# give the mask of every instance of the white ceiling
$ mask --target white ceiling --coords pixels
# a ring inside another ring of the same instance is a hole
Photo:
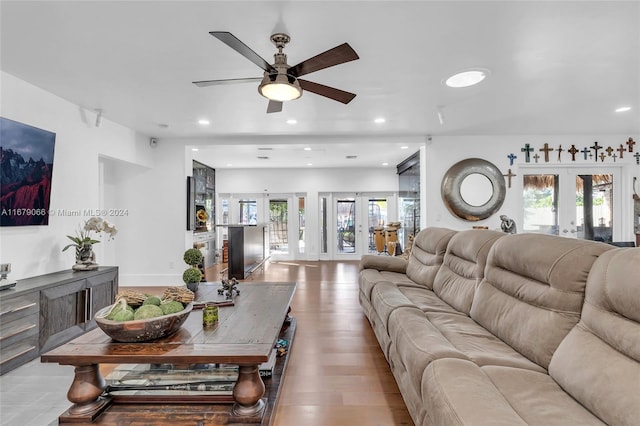
[[[425,135],[584,134],[639,134],[640,124],[640,2],[580,1],[492,1],[284,1],[280,2],[212,1],[43,1],[1,1],[1,69],[89,110],[103,109],[105,118],[161,140],[190,137],[203,153],[213,145],[227,145],[227,150],[216,148],[218,167],[239,161],[238,144],[255,153],[259,147],[286,148],[289,157],[316,163],[303,148],[310,145],[327,166],[344,163],[346,154],[359,156],[346,164],[371,165],[390,160],[392,166],[417,150]],[[286,103],[281,114],[265,114],[267,104],[254,83],[197,88],[191,81],[262,76],[261,69],[213,37],[208,31],[230,31],[269,62],[276,50],[269,40],[270,33],[285,31],[293,38],[285,50],[292,65],[347,41],[361,59],[310,74],[304,78],[358,94],[348,106],[307,92],[300,99]],[[473,67],[491,69],[491,77],[475,87],[451,90],[441,82],[454,72]],[[251,158],[243,167],[265,167],[268,161]],[[632,106],[628,113],[614,113],[616,107]],[[202,117],[211,120],[209,127],[197,124]],[[373,122],[378,116],[387,119],[382,125]],[[297,119],[296,125],[287,124],[287,119]],[[437,118],[440,109],[445,123]]]

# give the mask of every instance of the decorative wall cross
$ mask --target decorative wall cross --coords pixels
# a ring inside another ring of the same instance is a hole
[[[583,153],[584,159],[585,160],[587,160],[588,157],[587,157],[590,153],[590,152],[589,148],[585,147],[582,151],[579,151]]]
[[[510,153],[507,157],[508,158],[510,162],[510,166],[513,166],[514,160],[518,158],[517,157],[514,153]]]
[[[595,161],[597,162],[598,151],[603,148],[601,147],[603,146],[599,146],[597,141],[595,141],[593,146],[590,147],[590,149],[595,151]]]
[[[576,145],[572,144],[570,149],[566,150],[571,154],[571,160],[574,161],[575,161],[575,155],[580,151],[574,146]]]
[[[543,151],[545,155],[544,158],[545,158],[545,162],[549,162],[549,152],[555,150],[552,148],[550,148],[548,143],[545,143],[543,148],[539,149],[539,151]]]
[[[605,153],[603,151],[599,156],[601,160],[601,162],[604,162],[604,160],[606,157]],[[597,162],[597,159],[596,160]]]
[[[613,161],[616,162],[616,158],[619,157],[615,154],[613,154],[612,157],[613,157]]]
[[[502,175],[508,178],[508,188],[511,188],[512,178],[513,177],[517,176],[517,175],[512,173],[511,169],[508,169],[508,173],[506,175]]]
[[[640,153],[636,152],[638,153],[634,154],[635,160],[636,158],[636,162],[639,166],[640,164]]]
[[[521,147],[521,152],[524,152],[525,154],[525,162],[528,163],[530,162],[530,154],[533,150],[534,152],[534,148],[531,148],[529,143],[526,143],[524,147],[522,149]]]
[[[535,161],[535,163],[538,163],[538,161],[540,157],[540,155],[536,153],[533,157]]]
[[[624,151],[625,153],[626,149],[623,144],[620,144],[620,147],[616,150],[618,151],[620,155],[619,156],[620,159],[623,159]]]
[[[604,150],[606,151],[608,156],[611,156],[614,151],[614,149],[610,146],[609,146]]]
[[[561,146],[560,144],[556,151],[558,152],[558,162],[561,162],[561,153],[565,150],[562,148],[562,144]]]
[[[633,152],[634,151],[633,146],[634,146],[636,142],[634,141],[632,137],[629,137],[628,141],[626,143],[628,146],[628,150],[629,152]]]

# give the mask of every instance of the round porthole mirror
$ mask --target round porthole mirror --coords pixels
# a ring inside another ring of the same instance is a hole
[[[441,189],[443,201],[450,212],[456,216],[469,221],[478,221],[489,217],[500,209],[504,201],[506,188],[503,175],[496,166],[485,160],[473,158],[458,162],[447,171],[443,179]]]

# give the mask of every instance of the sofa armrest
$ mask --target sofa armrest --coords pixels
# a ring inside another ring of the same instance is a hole
[[[362,255],[360,263],[360,270],[369,269],[373,269],[381,271],[385,271],[402,273],[406,273],[407,261],[406,259],[400,257],[373,255]]]

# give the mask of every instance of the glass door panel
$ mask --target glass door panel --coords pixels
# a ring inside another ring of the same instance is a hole
[[[285,199],[269,199],[269,212],[270,222],[269,231],[270,253],[273,254],[284,254],[288,253],[288,201]]]
[[[352,254],[356,254],[356,203],[355,198],[336,199],[336,208],[337,230],[336,236],[337,240],[337,253]]]
[[[239,223],[241,224],[257,224],[257,202],[254,200],[239,200],[239,207],[240,212]]]
[[[379,253],[376,246],[375,235],[376,231],[380,232],[380,228],[382,228],[388,223],[387,212],[387,198],[368,198],[368,215],[367,219],[368,227],[368,242],[366,252],[369,253]]]
[[[306,230],[305,221],[305,197],[298,197],[298,252],[301,254],[305,253],[305,228]]]
[[[613,220],[614,216],[613,197],[613,191],[614,179],[612,174],[598,174],[594,175],[588,174],[586,175],[577,175],[575,183],[576,191],[576,223],[577,225],[575,230],[577,238],[606,242],[609,243],[613,241]],[[569,232],[574,232],[573,227]]]
[[[540,233],[558,235],[559,231],[558,223],[559,221],[558,215],[559,175],[551,174],[543,175],[524,175],[523,180],[523,204],[524,202],[523,232]]]

